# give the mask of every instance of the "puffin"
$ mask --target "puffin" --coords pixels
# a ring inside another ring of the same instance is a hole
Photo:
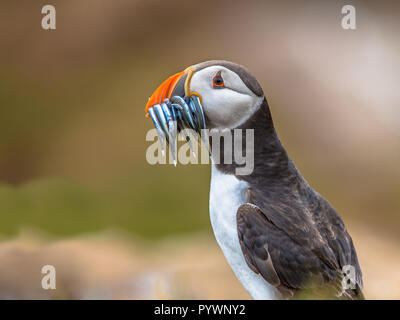
[[[341,217],[329,202],[309,185],[288,155],[277,135],[268,103],[261,86],[254,76],[242,65],[223,60],[212,60],[193,65],[167,79],[150,97],[145,110],[147,114],[150,107],[174,96],[185,97],[195,95],[200,97],[207,129],[227,130],[244,132],[248,129],[254,130],[254,140],[252,146],[254,154],[254,167],[251,173],[243,175],[236,173],[241,164],[231,161],[213,161],[213,151],[211,157],[211,175],[209,205],[210,220],[216,240],[233,272],[252,298],[261,300],[286,299],[364,299],[362,274],[353,242]],[[233,143],[224,141],[218,148],[223,148],[225,143]]]

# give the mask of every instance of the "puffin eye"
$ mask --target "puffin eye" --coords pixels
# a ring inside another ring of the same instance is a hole
[[[221,75],[221,71],[219,71],[213,78],[213,88],[217,89],[219,88],[223,88],[225,87],[224,82],[224,81]]]

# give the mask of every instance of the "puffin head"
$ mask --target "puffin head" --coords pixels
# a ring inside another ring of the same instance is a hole
[[[260,107],[264,98],[263,90],[256,79],[251,74],[247,69],[240,65],[231,62],[220,60],[214,60],[197,64],[189,67],[182,72],[176,74],[170,77],[160,85],[150,98],[145,108],[146,114],[150,107],[174,96],[187,97],[194,95],[199,97],[202,105],[206,122],[207,129],[220,128],[228,128],[232,129],[241,125],[255,113]]]

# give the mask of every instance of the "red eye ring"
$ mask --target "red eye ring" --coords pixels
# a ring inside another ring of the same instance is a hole
[[[213,78],[213,88],[223,88],[225,87],[224,82],[224,81],[221,75],[221,71],[219,71]]]

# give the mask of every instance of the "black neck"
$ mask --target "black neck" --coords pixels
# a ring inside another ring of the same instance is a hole
[[[282,183],[289,182],[297,177],[298,173],[294,165],[288,156],[285,150],[280,142],[274,127],[270,111],[265,97],[260,107],[248,120],[236,129],[242,129],[242,144],[243,150],[246,150],[246,134],[245,129],[254,129],[254,172],[247,176],[236,176],[240,179],[247,180],[258,177],[270,182],[275,181],[279,181]],[[233,159],[233,164],[223,164],[223,144],[221,140],[221,164],[216,165],[217,169],[223,172],[231,174],[235,174],[235,170],[238,166]]]

